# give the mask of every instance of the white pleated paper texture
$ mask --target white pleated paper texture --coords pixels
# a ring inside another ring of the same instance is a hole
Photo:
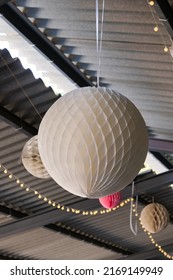
[[[50,177],[41,160],[38,148],[38,136],[36,135],[26,142],[26,143],[22,151],[22,155],[21,156],[22,162],[26,170],[31,174],[36,177],[45,179]]]
[[[157,233],[161,231],[167,227],[169,220],[169,215],[167,209],[162,205],[158,203],[150,203],[150,204],[143,208],[143,209],[140,216],[142,225],[143,225],[145,229],[149,231],[151,233]]]
[[[104,88],[87,87],[74,90],[57,100],[46,113],[40,125],[38,136],[38,143],[41,158],[45,167],[50,175],[61,187],[74,194],[82,197],[97,198],[105,196],[116,192],[127,186],[134,178],[142,167],[147,153],[148,145],[146,125],[140,113],[134,105],[124,96],[111,90]]]

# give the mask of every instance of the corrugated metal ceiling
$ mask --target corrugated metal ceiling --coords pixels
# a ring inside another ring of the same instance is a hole
[[[163,53],[163,45],[171,46],[170,37],[162,21],[159,21],[157,13],[154,9],[152,14],[147,1],[107,0],[105,4],[105,11],[101,67],[101,73],[100,84],[119,91],[135,103],[143,115],[148,127],[149,133],[152,137],[172,140],[173,136],[172,109],[173,101],[172,78],[173,74],[172,59],[169,53]],[[130,208],[129,204],[112,213],[94,216],[75,215],[70,212],[63,216],[62,211],[57,209],[57,218],[52,226],[33,229],[0,238],[0,248],[6,255],[27,258],[50,259],[80,259],[103,259],[142,258],[136,254],[146,252],[145,258],[164,258],[160,253],[153,251],[153,246],[144,232],[139,227],[138,235],[134,236],[129,227],[129,214]],[[1,87],[0,106],[15,116],[21,119],[21,127],[14,127],[4,118],[0,122],[0,162],[6,167],[29,187],[38,191],[44,196],[58,203],[75,207],[80,206],[82,210],[89,209],[101,209],[97,200],[84,200],[64,191],[51,180],[36,179],[25,170],[20,159],[22,148],[30,136],[26,135],[22,126],[22,122],[25,122],[37,130],[41,120],[26,96],[24,90],[42,117],[58,97],[54,93],[52,89],[46,87],[41,79],[35,79],[31,71],[22,67],[19,59],[11,57],[8,51],[4,49],[0,53],[0,81]],[[96,82],[97,71],[95,23],[95,1],[64,0],[48,1],[16,0],[15,4],[29,19],[50,41],[55,46],[92,82]],[[18,186],[14,180],[10,180],[1,168],[0,193],[0,204],[10,214],[12,210],[28,215],[38,214],[53,211],[50,205],[41,200],[32,192],[27,192]],[[158,188],[156,193],[156,188],[147,189],[147,194],[143,188],[140,202],[147,203],[154,197],[156,201],[164,204],[168,209],[170,214],[173,215],[172,202],[173,197],[172,189],[165,183]],[[167,228],[156,236],[157,241],[168,247],[170,253],[173,252],[172,243],[172,220]],[[155,22],[155,17],[159,26],[159,32],[155,33],[153,29]],[[5,218],[6,223],[13,222],[13,218]],[[125,199],[129,193],[125,191],[122,193]],[[117,248],[122,250],[123,254],[115,252]],[[152,171],[143,177],[153,176]],[[143,206],[139,204],[139,213]],[[16,48],[21,48],[17,44]]]
[[[173,75],[172,64],[172,58],[169,53],[163,51],[164,45],[171,46],[171,41],[169,35],[154,9],[151,14],[151,8],[145,0],[137,1],[123,1],[119,0],[115,1],[109,0],[105,2],[105,13],[104,20],[103,41],[101,59],[101,70],[100,85],[108,87],[117,90],[131,99],[137,105],[144,117],[148,127],[151,129],[155,137],[172,140],[172,99],[173,95],[172,86]],[[95,1],[71,1],[67,0],[63,1],[51,1],[47,10],[47,1],[29,1],[19,0],[15,3],[22,11],[49,39],[52,42],[83,72],[93,81],[96,81],[97,60],[96,49],[95,18]],[[156,23],[159,28],[159,32],[154,32],[154,27]],[[101,9],[101,0],[100,2],[100,11]]]

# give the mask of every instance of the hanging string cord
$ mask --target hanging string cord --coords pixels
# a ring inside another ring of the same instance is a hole
[[[149,5],[148,0],[146,1],[148,5],[152,16],[156,26],[158,26],[158,22],[159,18],[158,20],[154,12],[154,8],[153,8]],[[167,46],[167,44],[161,31],[159,33],[165,47]],[[163,27],[163,23],[160,21],[162,25]],[[167,35],[169,36],[169,32]],[[170,41],[172,41],[171,38]]]
[[[6,62],[2,56],[1,54],[0,56],[4,64],[8,69],[9,71],[12,75],[14,79],[24,94],[25,96],[28,100],[36,112],[42,121],[42,117],[32,101],[29,97],[24,89],[17,78],[16,78],[14,74]]]
[[[103,32],[104,15],[105,5],[105,0],[102,1],[102,11],[101,24],[100,39],[99,36],[99,13],[98,0],[96,0],[96,43],[97,59],[97,87],[99,87],[100,74],[101,64],[101,54],[102,48]]]
[[[134,235],[137,235],[137,221],[136,219],[135,225],[135,229],[134,229],[132,224],[133,220],[133,201],[131,201],[130,210],[130,228]],[[131,197],[134,197],[134,180],[132,183],[132,190]],[[135,207],[137,211],[138,200],[138,196],[136,196],[136,203]]]

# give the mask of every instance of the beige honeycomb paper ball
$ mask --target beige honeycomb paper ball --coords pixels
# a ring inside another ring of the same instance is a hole
[[[45,179],[50,178],[50,176],[44,166],[40,157],[40,156],[38,148],[38,137],[37,135],[33,137],[28,141],[27,141],[22,151],[22,155],[21,156],[22,162],[26,170],[31,174],[36,177]]]
[[[142,167],[145,160],[148,148],[147,128],[143,119],[140,113],[133,103],[124,96],[117,92],[106,88],[84,87],[85,88],[76,89],[66,94],[56,101],[49,109],[42,120],[39,128],[38,137],[38,143],[41,158],[45,167],[52,178],[62,187],[66,190],[74,194],[82,197],[95,198],[103,197],[116,192],[122,189],[131,183]]]
[[[151,233],[155,233],[159,232],[164,229],[165,229],[169,222],[169,215],[167,209],[162,205],[158,203],[152,203],[148,205],[147,205],[142,211],[140,216],[142,225],[143,225],[145,229]]]

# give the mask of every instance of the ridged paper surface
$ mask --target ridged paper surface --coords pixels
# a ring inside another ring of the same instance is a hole
[[[26,170],[34,176],[40,178],[45,178],[43,179],[50,178],[50,177],[44,166],[40,157],[40,156],[38,148],[38,137],[37,135],[33,137],[25,144],[25,145],[22,151],[22,157],[21,155],[22,161],[22,162]]]
[[[148,205],[142,210],[141,215],[141,217],[140,215],[142,225],[146,228],[145,229],[152,233],[156,233],[164,229],[165,229],[168,224],[169,220],[169,215],[167,209],[162,205],[158,203],[152,203]]]
[[[120,192],[116,192],[116,193],[100,198],[99,199],[100,204],[104,207],[108,209],[114,208],[115,207],[120,203],[121,199],[121,197],[122,197]]]
[[[38,138],[39,150],[43,163],[51,177],[62,187],[73,194],[84,197],[97,198],[105,196],[118,191],[127,186],[134,178],[142,167],[146,156],[148,143],[147,138],[147,130],[143,118],[135,106],[124,96],[111,90],[103,88],[86,87],[72,91],[56,101],[47,112],[42,121],[39,129]]]

